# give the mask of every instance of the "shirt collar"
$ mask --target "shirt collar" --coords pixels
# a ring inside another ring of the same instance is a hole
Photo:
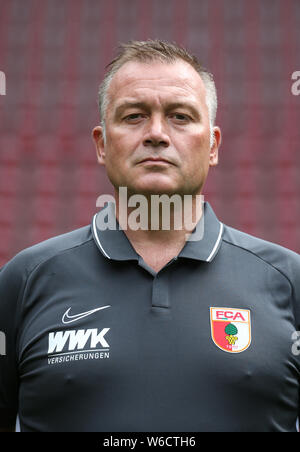
[[[180,258],[186,258],[209,262],[212,261],[218,252],[222,241],[223,229],[223,224],[219,221],[209,203],[204,201],[203,214],[201,218],[193,232],[178,256]],[[129,260],[139,260],[139,256],[134,249],[123,230],[120,227],[115,217],[114,208],[114,203],[108,203],[102,210],[102,217],[108,214],[115,222],[116,229],[108,228],[102,231],[99,225],[99,219],[100,212],[94,215],[91,227],[95,243],[101,252],[106,258],[120,261]],[[105,212],[104,209],[110,209]]]

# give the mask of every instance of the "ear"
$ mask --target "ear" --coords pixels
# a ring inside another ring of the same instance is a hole
[[[96,126],[92,131],[92,135],[96,148],[96,152],[98,164],[105,165],[105,144],[103,127],[101,126]]]
[[[222,139],[221,136],[221,131],[219,127],[215,126],[213,129],[214,136],[213,143],[210,150],[210,155],[209,162],[210,166],[216,166],[218,163],[218,151],[221,144]]]

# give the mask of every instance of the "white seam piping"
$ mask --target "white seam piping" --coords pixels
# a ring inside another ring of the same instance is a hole
[[[97,214],[95,214],[93,220],[93,228],[96,241],[102,252],[107,258],[111,259],[110,257],[105,251],[102,246],[97,232],[96,225],[96,218]]]
[[[218,237],[213,249],[211,253],[207,259],[207,260],[205,261],[210,262],[218,246],[222,236],[223,228],[223,223],[220,222],[220,229]]]

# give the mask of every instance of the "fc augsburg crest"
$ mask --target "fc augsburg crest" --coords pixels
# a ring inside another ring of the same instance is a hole
[[[243,352],[250,346],[251,340],[251,325],[250,310],[231,308],[223,308],[211,307],[210,310],[211,332],[212,338],[215,344],[221,349],[227,352],[234,353]]]

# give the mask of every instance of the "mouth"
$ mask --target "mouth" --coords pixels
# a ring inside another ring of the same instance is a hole
[[[144,159],[139,162],[141,164],[162,165],[173,165],[173,163],[166,159],[159,157],[149,157]]]

